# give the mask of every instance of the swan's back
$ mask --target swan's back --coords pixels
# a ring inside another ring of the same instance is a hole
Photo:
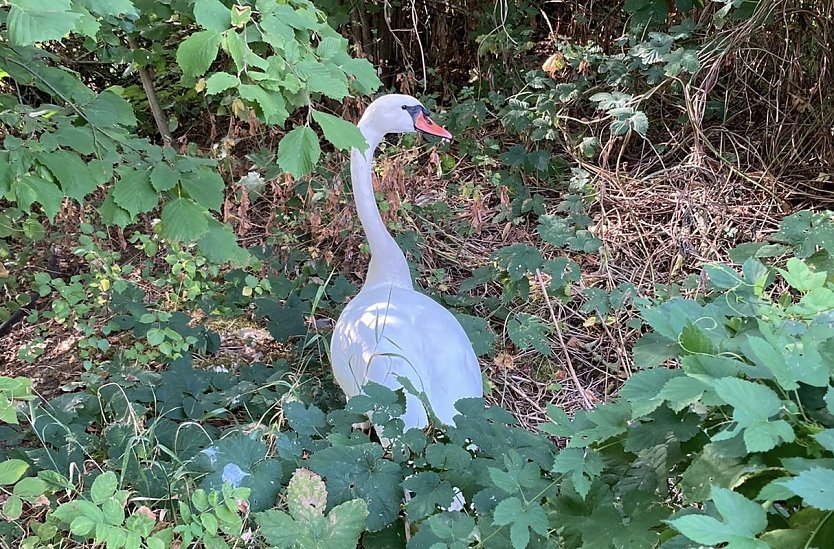
[[[457,414],[453,404],[461,398],[481,397],[483,393],[480,369],[468,337],[459,323],[450,312],[430,298],[416,291],[387,284],[365,287],[347,306],[338,320],[332,337],[331,348],[334,376],[348,398],[360,393],[362,386],[371,380],[395,390],[401,387],[396,376],[406,376],[417,390],[425,392],[437,417],[446,424],[453,424],[452,418]],[[419,400],[406,392],[406,412],[403,417],[406,429],[413,427],[422,428],[427,424],[427,414]]]

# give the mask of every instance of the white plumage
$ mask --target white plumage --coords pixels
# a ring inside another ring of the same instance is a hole
[[[385,134],[420,131],[447,138],[452,135],[431,120],[426,109],[413,96],[392,94],[378,98],[367,108],[358,125],[369,146],[363,154],[354,148],[351,155],[351,174],[357,211],[370,245],[371,260],[365,283],[359,293],[346,307],[336,323],[331,343],[331,355],[334,377],[348,398],[360,393],[362,386],[371,381],[395,390],[401,387],[397,376],[407,377],[417,390],[425,393],[437,417],[446,424],[453,424],[452,418],[457,414],[453,404],[460,398],[483,396],[480,368],[468,337],[460,324],[450,312],[430,298],[414,290],[407,263],[403,254],[383,223],[374,196],[371,177],[371,166],[375,149]],[[427,412],[417,397],[406,392],[405,429],[426,427]]]

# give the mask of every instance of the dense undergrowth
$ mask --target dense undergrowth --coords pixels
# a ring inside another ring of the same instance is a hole
[[[832,213],[805,208],[828,205],[832,116],[826,48],[832,2],[630,0],[587,13],[585,3],[469,2],[421,19],[426,2],[392,8],[391,3],[189,1],[14,0],[1,6],[0,167],[0,354],[9,360],[0,377],[0,545],[11,547],[354,547],[727,547],[822,548],[834,545],[834,325]],[[487,402],[461,402],[456,426],[401,433],[402,396],[377,386],[344,404],[328,373],[328,326],[358,286],[367,252],[346,205],[347,172],[338,151],[362,144],[356,128],[343,120],[384,83],[417,93],[422,39],[478,55],[478,67],[450,63],[436,73],[447,84],[419,95],[457,139],[425,153],[412,135],[400,139],[406,153],[384,144],[379,154],[380,206],[424,290],[456,312],[486,366]],[[370,19],[404,26],[409,10],[415,31],[406,39],[374,38],[366,27]],[[392,442],[388,448],[354,426],[370,411]],[[448,511],[458,489],[467,503],[462,511]],[[255,343],[262,326],[277,344]],[[387,72],[403,56],[400,79]]]

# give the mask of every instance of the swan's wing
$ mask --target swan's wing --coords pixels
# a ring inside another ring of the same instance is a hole
[[[457,320],[444,308],[423,294],[410,290],[387,286],[379,286],[371,289],[366,288],[347,306],[337,322],[332,338],[331,349],[334,376],[348,397],[358,394],[365,383],[372,381],[396,390],[402,387],[396,377],[403,376],[409,379],[416,389],[425,392],[438,418],[445,423],[451,423],[456,412],[453,405],[460,398],[482,396],[482,384],[479,366],[467,336]],[[424,427],[427,422],[425,410],[417,398],[407,394],[407,409],[403,418],[407,427]]]
[[[369,382],[374,382],[396,390],[403,387],[397,378],[401,376],[408,378],[416,389],[429,393],[429,376],[422,358],[419,330],[415,325],[413,313],[415,306],[411,298],[413,291],[381,286],[370,290],[365,289],[351,301],[337,321],[331,341],[331,358],[334,376],[348,398],[361,392],[361,387]],[[406,429],[412,427],[423,428],[427,423],[427,415],[418,398],[406,393],[406,412],[403,417]]]

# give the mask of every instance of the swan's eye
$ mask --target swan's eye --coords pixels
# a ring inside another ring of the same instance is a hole
[[[402,105],[402,110],[406,110],[407,108],[407,106],[406,105]]]

